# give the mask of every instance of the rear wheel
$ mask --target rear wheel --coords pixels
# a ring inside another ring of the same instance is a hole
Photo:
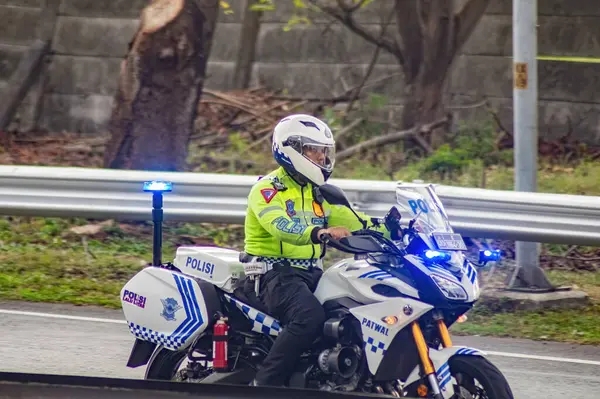
[[[186,351],[178,352],[172,351],[162,348],[159,351],[151,360],[146,371],[145,379],[168,380],[174,380],[177,372],[179,368],[186,358]]]
[[[454,356],[449,361],[450,370],[458,385],[455,389],[455,394],[454,398],[459,399],[515,399],[507,381],[499,369],[486,359],[478,356]]]
[[[188,359],[186,351],[176,352],[161,348],[159,352],[153,358],[147,369],[145,379],[165,380],[198,383],[203,379],[213,374],[212,363],[204,360],[194,361]],[[238,371],[243,370],[244,372],[234,379],[235,383],[248,384],[256,372],[256,366],[241,356],[230,355],[227,362]]]

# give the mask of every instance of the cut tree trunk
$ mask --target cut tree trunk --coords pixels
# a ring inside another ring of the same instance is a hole
[[[119,85],[115,98],[109,127],[111,136],[105,151],[104,168],[171,171],[181,171],[186,168],[187,148],[197,114],[197,105],[203,89],[206,68],[217,18],[219,0],[154,0],[142,11],[139,28],[130,44],[130,50],[121,65]]]

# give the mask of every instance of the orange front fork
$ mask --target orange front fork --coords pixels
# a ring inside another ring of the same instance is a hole
[[[423,366],[424,373],[428,379],[433,392],[436,397],[440,397],[441,395],[439,385],[434,373],[435,373],[435,368],[429,356],[429,350],[421,329],[417,321],[414,321],[411,326],[413,335],[420,359]],[[452,342],[447,327],[443,319],[437,320],[437,322],[443,347],[447,348],[452,346]]]
[[[452,343],[449,332],[445,323],[443,319],[441,319],[437,321],[440,335],[443,347],[447,348],[452,346]]]
[[[413,335],[417,349],[423,368],[424,373],[429,382],[435,398],[440,398],[441,396],[439,385],[435,373],[435,368],[429,356],[429,349],[419,324],[418,321],[414,321],[411,326]]]

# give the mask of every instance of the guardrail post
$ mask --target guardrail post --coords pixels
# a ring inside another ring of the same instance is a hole
[[[515,191],[537,191],[538,121],[537,48],[537,0],[513,0],[513,92],[515,185]],[[510,281],[509,288],[536,288],[546,290],[553,288],[539,265],[539,243],[529,242],[516,242],[516,268]]]

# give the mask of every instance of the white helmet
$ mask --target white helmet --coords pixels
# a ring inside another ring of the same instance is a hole
[[[299,175],[314,185],[319,186],[325,183],[333,171],[335,160],[335,142],[331,131],[327,124],[315,117],[303,114],[294,114],[282,119],[274,128],[272,147],[273,155],[278,164],[282,166],[290,175],[295,176]],[[324,155],[323,165],[315,162],[306,156],[307,152],[317,150]]]

